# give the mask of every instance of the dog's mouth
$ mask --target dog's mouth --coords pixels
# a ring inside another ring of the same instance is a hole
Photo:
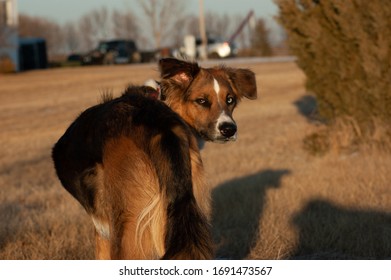
[[[216,137],[216,138],[212,140],[212,142],[219,143],[226,143],[232,141],[236,141],[237,139],[237,134],[234,135],[229,137],[226,137],[222,136]]]
[[[199,137],[206,141],[212,142],[215,143],[219,143],[223,144],[229,142],[238,140],[237,139],[237,133],[236,133],[233,135],[228,137],[223,135],[219,133],[212,134],[212,135],[205,132],[198,132]]]

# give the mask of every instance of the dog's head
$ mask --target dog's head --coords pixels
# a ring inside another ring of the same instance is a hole
[[[233,111],[243,96],[250,99],[257,99],[257,90],[255,76],[252,71],[245,69],[238,69],[221,66],[212,68],[200,68],[197,63],[192,63],[172,58],[165,58],[160,60],[159,65],[161,76],[161,85],[162,99],[188,123],[198,134],[204,140],[216,142],[224,142],[237,139],[237,127],[232,115]]]

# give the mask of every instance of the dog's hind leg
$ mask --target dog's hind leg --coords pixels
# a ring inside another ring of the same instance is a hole
[[[111,238],[111,259],[158,259],[164,254],[164,241],[162,237],[164,233],[164,221],[161,220],[160,214],[162,211],[159,207],[159,205],[152,205],[153,208],[140,220],[140,215],[134,216],[130,212],[125,213],[119,217],[116,222],[115,229]],[[156,235],[158,239],[154,239]]]
[[[109,225],[108,223],[103,221],[95,216],[92,215],[91,217],[95,227],[95,255],[96,259],[103,259],[101,260],[109,259],[111,258],[110,253],[110,232]]]
[[[95,233],[95,242],[96,248],[95,255],[96,259],[103,260],[107,260],[111,259],[110,248],[110,240],[106,238],[101,236],[96,230]]]
[[[197,162],[191,163],[196,159],[201,160],[197,155],[198,151],[195,139],[185,126],[178,125],[173,126],[151,140],[151,157],[156,166],[161,166],[157,171],[161,188],[161,193],[165,196],[167,221],[166,225],[165,244],[165,254],[161,257],[164,259],[211,259],[213,256],[213,248],[209,225],[207,217],[207,203],[198,204],[194,192],[194,188],[196,184],[203,184],[202,180],[193,183],[193,177],[202,176],[201,170],[197,170],[192,171],[192,166],[197,167]],[[198,189],[197,191],[197,198],[201,197]],[[164,166],[160,162],[165,162]],[[202,188],[200,185],[196,188]]]
[[[105,193],[106,197],[110,197],[116,203],[111,203],[108,207],[106,213],[108,213],[110,223],[110,250],[112,259],[153,259],[160,258],[164,253],[165,208],[161,198],[158,178],[156,174],[155,168],[152,164],[147,153],[140,149],[131,139],[125,137],[121,137],[112,141],[108,141],[106,145],[106,151],[104,160],[105,168]]]
[[[110,247],[111,259],[145,259],[142,254],[142,251],[138,248],[137,243],[135,237],[135,223],[133,219],[126,221],[125,222],[123,218],[119,217],[114,221],[115,225],[112,233]]]

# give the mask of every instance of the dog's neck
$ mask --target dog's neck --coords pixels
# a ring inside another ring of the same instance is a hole
[[[163,93],[159,83],[156,81],[152,79],[148,80],[143,85],[151,87],[156,90],[155,91],[152,95],[152,93],[149,94],[152,98],[160,100],[164,102],[164,93]],[[193,129],[192,130],[195,137],[196,137],[199,150],[201,150],[204,148],[205,144],[205,140]]]

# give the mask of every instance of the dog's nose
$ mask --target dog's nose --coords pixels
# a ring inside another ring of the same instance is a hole
[[[236,125],[233,123],[224,123],[219,126],[219,128],[220,132],[223,136],[227,138],[231,137],[236,134],[237,129]]]

